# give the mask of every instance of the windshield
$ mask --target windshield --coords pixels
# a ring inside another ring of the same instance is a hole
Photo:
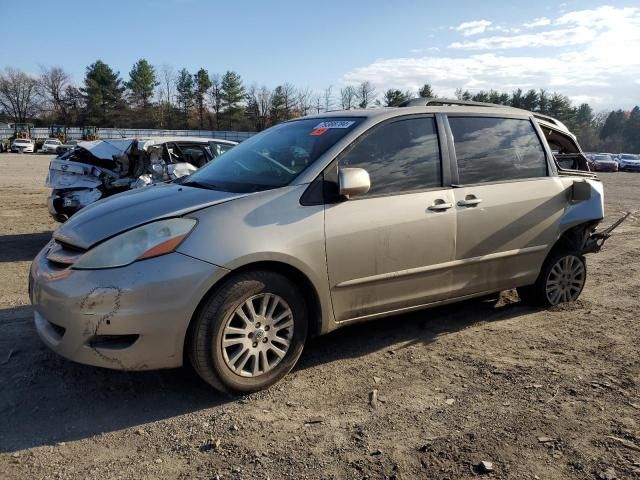
[[[60,141],[56,140],[48,140],[44,142],[46,143],[44,144],[55,145],[60,144]]]
[[[595,155],[594,158],[594,160],[603,161],[608,161],[612,160],[610,156],[606,155]]]
[[[340,117],[338,118],[318,118],[297,120],[277,125],[244,141],[188,177],[182,184],[233,192],[250,192],[281,187],[288,184],[322,155],[326,151],[363,120],[355,117]]]
[[[636,160],[639,158],[635,155],[629,154],[624,154],[620,156],[621,159],[628,160]]]

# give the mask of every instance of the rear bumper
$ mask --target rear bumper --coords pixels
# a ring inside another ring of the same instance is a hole
[[[45,258],[47,246],[32,263],[29,281],[29,292],[34,311],[36,331],[44,343],[55,352],[73,361],[100,367],[128,370],[140,370],[179,367],[183,362],[183,346],[188,325],[199,303],[213,284],[226,273],[224,269],[179,253],[175,253],[135,263],[123,268],[87,271],[57,268]]]

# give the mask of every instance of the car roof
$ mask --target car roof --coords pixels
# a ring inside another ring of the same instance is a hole
[[[500,116],[507,115],[533,116],[542,125],[559,130],[565,133],[570,133],[567,127],[560,121],[552,117],[535,112],[508,106],[479,102],[440,98],[420,98],[408,100],[398,107],[383,107],[363,109],[341,110],[330,111],[318,114],[310,115],[303,118],[352,117],[364,117],[368,118],[383,117],[391,117],[415,113],[474,113]]]

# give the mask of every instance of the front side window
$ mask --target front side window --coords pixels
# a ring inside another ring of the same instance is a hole
[[[400,120],[377,127],[357,143],[340,158],[339,167],[366,169],[370,176],[371,187],[367,195],[394,194],[442,186],[441,164],[437,133],[434,119],[430,117],[423,117]]]
[[[529,120],[519,119],[480,117],[450,117],[449,121],[454,140],[460,184],[472,184],[541,177],[547,176],[547,166],[544,150],[533,126]]]
[[[214,161],[209,163],[186,179],[182,184],[233,192],[250,192],[281,187],[287,185],[312,164],[324,153],[360,123],[363,118],[353,117],[328,117],[303,119],[282,123],[251,137],[229,150]]]

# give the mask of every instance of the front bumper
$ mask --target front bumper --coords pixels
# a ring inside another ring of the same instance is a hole
[[[199,303],[214,283],[226,273],[225,269],[179,253],[175,253],[134,263],[126,267],[100,270],[75,270],[55,266],[45,258],[48,246],[33,261],[29,281],[29,292],[34,311],[36,330],[43,342],[56,353],[76,362],[100,367],[128,370],[141,370],[180,367],[183,362],[183,346],[188,325]]]

